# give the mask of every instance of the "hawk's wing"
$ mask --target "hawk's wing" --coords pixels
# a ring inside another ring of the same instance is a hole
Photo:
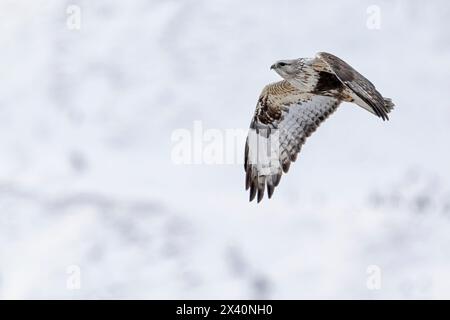
[[[384,120],[388,120],[388,113],[393,109],[394,105],[391,100],[387,98],[383,98],[381,94],[377,91],[374,85],[367,79],[359,73],[352,67],[344,61],[334,55],[324,52],[319,52],[316,56],[319,61],[323,62],[327,72],[330,72],[336,75],[339,80],[350,90],[351,97],[355,103],[377,115]]]
[[[291,162],[294,162],[304,142],[317,128],[340,104],[340,100],[332,97],[316,95],[300,91],[284,80],[265,87],[259,98],[254,116],[251,123],[246,143],[245,152],[246,190],[250,189],[250,202],[257,196],[258,202],[262,200],[266,184],[269,198],[272,196],[274,189],[279,183],[282,173],[288,171]]]

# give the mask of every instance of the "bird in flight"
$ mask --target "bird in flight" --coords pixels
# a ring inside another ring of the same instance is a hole
[[[326,119],[338,108],[342,101],[354,103],[384,120],[389,120],[388,113],[395,107],[390,98],[385,98],[378,92],[373,84],[348,64],[339,58],[329,53],[320,52],[313,58],[303,58],[291,60],[280,60],[271,66],[284,80],[265,86],[258,100],[246,142],[244,167],[246,174],[246,190],[250,190],[249,200],[252,201],[256,196],[259,203],[262,199],[266,188],[269,199],[273,196],[274,189],[278,186],[283,172],[287,173],[291,163],[295,161],[305,141],[319,126]]]

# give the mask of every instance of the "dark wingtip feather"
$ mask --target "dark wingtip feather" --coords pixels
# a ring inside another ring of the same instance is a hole
[[[267,188],[268,196],[269,199],[272,197],[275,187],[271,184],[267,184]]]
[[[245,146],[245,151],[244,155],[245,153],[244,162],[244,170],[247,171],[248,169],[248,155],[249,151],[248,138],[247,139]]]
[[[251,183],[250,188],[249,200],[250,202],[253,201],[256,195],[257,187],[256,189],[255,183]]]
[[[265,188],[266,184],[266,176],[258,176],[257,181],[258,192],[257,193],[257,201],[258,203],[263,199],[264,195]]]
[[[257,203],[258,203],[263,199],[264,193],[264,185],[263,187],[258,189],[257,198]]]
[[[247,191],[250,187],[251,181],[251,169],[249,166],[246,170],[246,176],[245,187]]]

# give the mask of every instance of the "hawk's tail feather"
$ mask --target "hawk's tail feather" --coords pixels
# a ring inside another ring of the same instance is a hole
[[[357,100],[355,101],[357,105],[358,105],[379,117],[384,121],[389,120],[389,118],[388,114],[393,110],[394,106],[394,104],[390,98],[386,98],[379,95],[379,98],[371,100],[363,98],[362,97],[360,101]]]
[[[381,108],[377,108],[382,110],[381,114],[376,114],[384,120],[389,120],[389,118],[388,114],[393,110],[394,106],[394,104],[390,98],[388,98],[382,97],[383,101],[381,104],[380,102]],[[379,109],[378,111],[380,111]]]
[[[390,98],[387,98],[383,97],[385,106],[387,110],[388,113],[392,111],[393,110],[395,105]]]

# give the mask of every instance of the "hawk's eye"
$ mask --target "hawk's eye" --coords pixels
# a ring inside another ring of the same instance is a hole
[[[282,67],[282,66],[286,66],[288,64],[284,62],[279,62],[278,65]]]

